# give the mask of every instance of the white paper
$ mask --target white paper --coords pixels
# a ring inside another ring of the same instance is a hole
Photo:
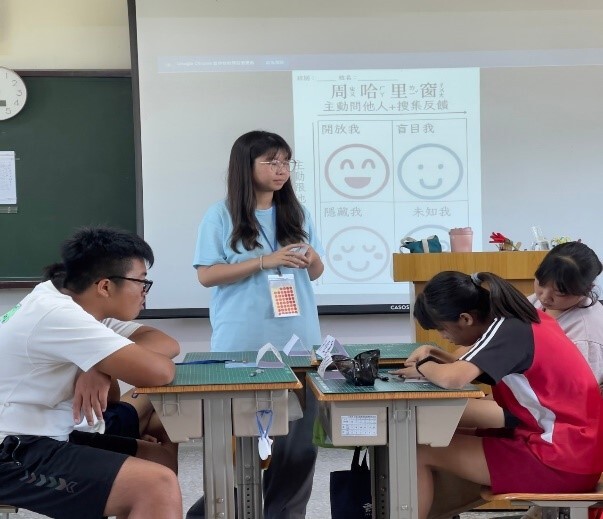
[[[331,371],[327,371],[327,369],[332,363],[332,359],[329,353],[322,361],[317,370],[318,373],[322,379],[326,380],[330,380],[345,379],[344,375],[337,370]]]
[[[326,370],[328,367],[332,362],[331,356],[327,353],[323,358],[323,359],[317,370],[318,374],[324,379]]]
[[[228,362],[224,364],[225,368],[231,369],[240,368],[256,368],[258,367],[256,363],[248,362]]]
[[[335,342],[335,338],[329,335],[327,335],[324,339],[320,347],[316,351],[317,355],[324,359],[330,354]]]
[[[352,415],[350,416],[341,416],[341,437],[352,436],[377,437],[377,415]]]
[[[262,460],[266,460],[270,456],[272,451],[271,448],[273,441],[272,439],[266,436],[259,436],[258,439],[258,450],[259,456]]]
[[[267,343],[263,346],[262,346],[258,352],[256,359],[256,363],[257,367],[262,368],[268,368],[285,367],[280,353],[271,343]],[[263,356],[270,350],[275,355],[278,360],[276,361],[262,361]]]
[[[298,335],[293,334],[292,336],[285,346],[284,345],[283,352],[287,355],[289,355],[291,350],[295,344],[299,339]]]
[[[303,246],[292,248],[291,251],[294,252],[304,255],[306,254],[309,248],[308,244]]]
[[[17,205],[16,186],[15,161],[15,151],[0,151],[0,204]]]
[[[297,335],[293,334],[291,338],[287,343],[283,349],[284,353],[289,356],[307,356],[311,353],[304,345],[301,339]]]

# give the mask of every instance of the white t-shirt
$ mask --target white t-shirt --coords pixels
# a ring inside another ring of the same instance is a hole
[[[124,337],[129,338],[136,330],[142,326],[141,324],[130,321],[122,321],[112,318],[108,318],[100,321],[115,332]],[[85,416],[80,423],[75,426],[75,430],[86,432],[95,432],[103,434],[105,431],[105,423],[103,419],[94,415],[94,421],[92,425],[88,424]]]
[[[51,282],[47,281],[36,286],[34,290],[4,316],[0,316],[0,427],[0,442],[7,434],[24,434],[46,436],[65,441],[73,429],[72,406],[75,380],[81,371],[86,371],[105,358],[132,342],[94,318],[68,296],[58,291]],[[124,329],[130,328],[128,323],[122,323]],[[115,327],[121,326],[117,320]]]
[[[603,394],[603,306],[598,302],[593,305],[585,308],[579,307],[574,307],[561,313],[556,319],[559,324],[569,338],[574,342],[589,364],[595,374]],[[537,309],[542,309],[542,306],[534,294],[527,298]],[[584,304],[588,304],[591,300],[587,300]]]

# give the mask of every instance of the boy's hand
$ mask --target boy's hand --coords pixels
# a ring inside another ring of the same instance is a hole
[[[76,424],[81,422],[83,414],[88,424],[93,426],[95,417],[100,420],[102,419],[102,413],[107,409],[107,398],[111,383],[111,377],[93,368],[88,371],[81,373],[77,379],[75,386],[75,391],[73,403],[73,417]]]

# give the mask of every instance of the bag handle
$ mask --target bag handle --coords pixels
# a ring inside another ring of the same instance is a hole
[[[363,471],[368,470],[368,460],[367,462],[368,449],[365,450],[365,453],[361,464],[360,461],[360,453],[363,447],[355,447],[351,467],[351,471],[355,472],[358,471]]]

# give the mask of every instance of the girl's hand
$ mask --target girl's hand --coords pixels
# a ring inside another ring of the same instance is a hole
[[[396,375],[407,378],[418,378],[423,376],[416,370],[415,363],[432,354],[432,347],[429,345],[422,345],[413,351],[409,356],[404,363],[404,368],[396,369],[398,370],[389,371],[392,375]]]
[[[289,244],[269,255],[265,255],[263,259],[263,265],[264,269],[273,269],[281,266],[291,268],[307,268],[312,262],[312,256],[317,257],[317,255],[309,245],[304,243]],[[305,254],[303,253],[305,249]]]
[[[421,360],[429,355],[432,355],[432,347],[429,345],[422,345],[413,351],[409,356],[406,361],[405,366],[408,363],[414,363]]]
[[[405,367],[395,370],[389,371],[390,374],[398,376],[402,378],[421,378],[422,376],[417,370],[415,366],[416,362],[412,362],[406,361],[404,364]]]

